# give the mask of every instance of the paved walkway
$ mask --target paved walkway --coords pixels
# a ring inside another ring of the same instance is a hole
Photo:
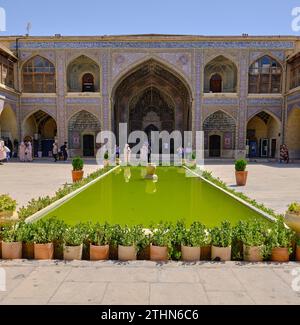
[[[235,178],[235,173],[233,163],[219,162],[221,163],[211,162],[206,162],[205,169],[209,170],[213,172],[213,176],[218,177],[224,181],[228,185],[238,191],[243,192],[258,202],[263,203],[268,207],[273,209],[278,213],[283,213],[287,210],[287,206],[292,202],[296,201],[300,201],[300,164],[287,164],[269,163],[265,164],[257,163],[250,163],[247,168],[249,172],[247,185],[244,187],[236,187]]]
[[[6,271],[7,285],[7,292],[0,292],[0,304],[103,304],[107,305],[120,304],[149,304],[153,305],[166,304],[198,304],[202,305],[213,304],[277,304],[281,305],[300,304],[300,293],[292,289],[293,280],[300,290],[300,276],[298,281],[292,274],[292,270],[298,270],[298,275],[300,275],[300,263],[290,263],[281,265],[271,264],[246,264],[234,262],[221,263],[203,262],[194,265],[172,262],[165,264],[141,261],[127,263],[113,262],[97,262],[81,261],[68,263],[51,261],[1,261],[0,266]]]
[[[71,173],[72,167],[70,161],[66,162],[60,162],[54,163],[53,161],[45,160],[36,160],[31,163],[10,162],[0,166],[0,194],[6,193],[11,195],[15,199],[17,200],[19,206],[23,206],[30,200],[33,198],[38,198],[39,196],[54,195],[58,188],[62,187],[66,183],[71,183],[72,181]],[[85,165],[84,170],[86,175],[96,170],[99,167],[92,161],[87,161]]]

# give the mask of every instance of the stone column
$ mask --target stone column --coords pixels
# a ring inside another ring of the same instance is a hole
[[[244,158],[246,155],[246,139],[247,117],[247,106],[248,84],[248,78],[249,62],[248,51],[241,51],[240,54],[239,78],[239,102],[237,124],[236,131],[236,143],[235,158]]]
[[[111,128],[110,117],[111,119],[109,92],[109,77],[110,55],[109,50],[103,50],[102,54],[101,55],[101,59],[102,79],[101,77],[102,82],[101,89],[102,103],[101,116],[101,120],[102,130],[110,130]]]
[[[56,103],[57,109],[56,115],[57,121],[57,132],[58,142],[59,146],[63,144],[64,141],[68,141],[68,130],[66,114],[65,96],[66,86],[66,70],[65,65],[66,59],[64,51],[57,51],[56,61],[57,81],[56,89],[57,87],[57,105]]]
[[[195,76],[194,80],[195,84],[195,95],[192,114],[192,125],[194,137],[193,135],[193,142],[195,146],[195,139],[196,131],[198,131],[202,130],[202,114],[201,110],[202,94],[202,78],[203,56],[203,50],[196,50],[195,53]]]

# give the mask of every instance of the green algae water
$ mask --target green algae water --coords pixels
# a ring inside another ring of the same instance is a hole
[[[158,167],[156,172],[158,179],[154,180],[145,179],[146,168],[138,167],[119,167],[103,178],[60,206],[48,213],[45,217],[55,216],[62,219],[70,224],[87,221],[117,223],[122,225],[142,224],[146,226],[163,221],[170,221],[175,222],[183,219],[188,225],[194,221],[200,221],[209,227],[218,225],[224,220],[229,220],[234,224],[239,220],[245,220],[253,218],[266,219],[259,214],[198,177],[186,177],[186,169],[177,167]]]

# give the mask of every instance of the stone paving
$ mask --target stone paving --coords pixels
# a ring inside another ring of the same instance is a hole
[[[293,279],[296,285],[295,289],[300,289],[300,281],[290,272],[295,269],[300,276],[300,264],[293,262],[281,265],[264,263],[258,264],[249,264],[237,262],[216,263],[210,262],[201,262],[193,264],[188,264],[172,262],[162,264],[146,261],[140,261],[124,263],[110,261],[104,262],[75,261],[71,262],[55,261],[1,261],[0,266],[6,271],[7,283],[7,292],[0,292],[0,304],[103,304],[107,305],[122,304],[149,304],[153,305],[176,304],[182,305],[237,304],[264,304],[268,305],[277,304],[286,305],[295,304],[300,305],[300,293],[292,289]]]
[[[72,183],[71,173],[72,167],[70,161],[64,162],[59,162],[55,163],[51,160],[36,160],[30,163],[10,162],[0,166],[0,194],[7,193],[17,200],[19,206],[23,206],[30,200],[33,198],[38,198],[39,196],[54,195],[58,188],[62,186],[66,183]],[[86,175],[96,170],[98,167],[95,162],[91,160],[86,162],[84,169]]]
[[[263,203],[268,207],[273,209],[278,213],[282,214],[287,210],[287,206],[292,202],[296,201],[300,201],[300,164],[288,164],[290,165],[275,163],[250,163],[247,168],[249,172],[247,184],[245,187],[236,187],[235,178],[235,173],[233,163],[223,162],[215,162],[207,161],[206,164],[205,169],[212,171],[214,177],[218,177],[224,181],[228,186],[240,192],[243,192],[251,198],[255,199],[258,202]]]

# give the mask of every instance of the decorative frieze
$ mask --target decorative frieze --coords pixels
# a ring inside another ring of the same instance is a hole
[[[248,99],[247,102],[248,106],[282,106],[283,99],[281,98],[250,98],[252,99]]]
[[[54,97],[50,98],[42,97],[21,97],[21,104],[27,105],[36,104],[51,105],[55,105],[56,103],[56,98]]]
[[[203,104],[208,105],[229,105],[231,106],[238,105],[238,99],[236,98],[205,98],[204,96],[203,103]]]
[[[85,98],[80,97],[82,98],[66,98],[66,104],[85,104],[93,105],[97,104],[100,105],[101,103],[101,99],[99,98],[93,98],[83,97]]]
[[[226,49],[230,48],[243,49],[294,49],[294,42],[290,41],[180,41],[156,41],[152,42],[130,41],[126,41],[122,42],[118,41],[72,41],[46,41],[44,42],[22,41],[18,43],[19,49],[78,49],[82,48],[84,49],[103,48],[138,48],[143,49],[168,48],[172,49],[185,48],[198,48],[207,49],[211,48],[216,49]],[[16,48],[16,44],[12,44],[12,49]]]

